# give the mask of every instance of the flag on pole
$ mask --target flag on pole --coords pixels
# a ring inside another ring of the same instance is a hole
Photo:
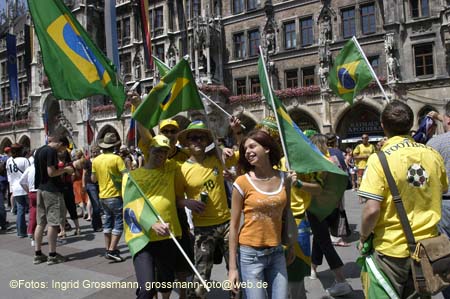
[[[111,97],[112,101],[116,107],[118,118],[122,113],[126,96],[122,83],[118,81],[112,64],[90,39],[86,32],[62,1],[56,0],[28,0],[28,5],[35,27],[41,48],[43,59],[44,68],[50,82],[54,96],[61,99],[70,100],[79,100],[93,95],[102,94]]]
[[[373,79],[370,67],[367,63],[366,60],[353,39],[350,39],[344,46],[335,59],[333,67],[329,73],[328,77],[329,85],[336,95],[342,98],[350,104],[352,104],[355,96],[370,83]]]
[[[120,74],[119,66],[120,66],[119,62],[118,43],[117,29],[116,6],[116,0],[105,0],[105,12],[104,16],[105,24],[105,35],[106,43],[107,57],[113,62],[116,67],[116,73]]]
[[[149,200],[144,197],[137,184],[130,173],[129,173],[122,178],[126,181],[123,200],[124,200],[123,208],[125,240],[130,250],[131,255],[133,256],[145,247],[150,240],[149,235],[152,225],[158,221],[158,213],[152,205]]]
[[[136,146],[135,142],[136,134],[136,128],[135,121],[132,117],[130,120],[130,126],[127,135],[127,140],[128,144],[132,144],[132,145]],[[131,105],[131,114],[133,114],[135,110],[135,106],[133,105]]]
[[[9,80],[10,92],[10,100],[13,102],[17,102],[19,99],[19,85],[18,81],[17,58],[16,36],[8,33],[6,34],[7,54],[7,67]]]
[[[280,136],[284,145],[285,157],[291,169],[299,173],[327,172],[322,186],[323,190],[321,194],[312,197],[311,204],[308,210],[322,220],[330,214],[336,208],[337,204],[341,199],[347,185],[348,178],[347,174],[340,169],[333,163],[329,161],[305,135],[289,115],[279,99],[274,94],[269,81],[265,67],[262,54],[258,62],[258,72],[264,97],[269,106],[276,109],[277,119]]]
[[[31,80],[32,82],[31,73],[31,66],[33,55],[33,41],[34,33],[32,27],[29,25],[25,25],[24,36],[25,34],[25,67],[27,75],[27,79],[29,87],[30,89],[31,87]]]
[[[86,122],[87,136],[86,134],[87,138],[87,141],[88,145],[92,145],[91,144],[94,138],[94,132],[92,128],[91,123],[90,124],[91,120],[89,118]]]
[[[180,112],[192,109],[197,110],[204,109],[202,102],[199,95],[197,87],[188,63],[184,58],[175,67],[171,69],[151,91],[144,100],[137,108],[132,117],[141,123],[146,128],[151,129],[158,124],[160,120],[172,117]]]
[[[146,63],[147,69],[152,69],[153,65],[152,56],[151,27],[149,15],[148,0],[139,0],[139,15],[143,40],[144,51],[144,55]]]

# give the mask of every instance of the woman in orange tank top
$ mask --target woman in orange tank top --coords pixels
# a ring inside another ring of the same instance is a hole
[[[239,152],[239,167],[246,173],[237,178],[233,186],[232,205],[229,238],[229,279],[233,284],[233,291],[238,292],[240,282],[245,284],[242,289],[247,298],[276,298],[286,299],[288,295],[288,283],[286,265],[286,260],[281,242],[282,222],[283,217],[286,213],[290,213],[290,203],[289,196],[291,179],[285,176],[285,173],[274,169],[274,166],[279,164],[281,156],[279,146],[271,136],[264,131],[258,130],[252,132],[241,141]],[[294,257],[293,246],[288,246],[288,262],[292,261]],[[242,212],[244,216],[244,224],[239,231]]]

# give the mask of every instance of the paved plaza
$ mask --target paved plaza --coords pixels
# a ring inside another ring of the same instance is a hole
[[[135,290],[133,285],[136,280],[130,254],[124,240],[119,244],[119,248],[123,254],[125,261],[121,263],[114,263],[104,258],[104,239],[102,233],[93,233],[89,222],[80,219],[82,227],[82,236],[71,236],[73,231],[68,232],[68,236],[64,241],[63,245],[58,247],[57,251],[67,257],[68,261],[62,264],[49,266],[45,263],[38,265],[33,265],[33,257],[34,251],[28,238],[21,239],[16,237],[15,230],[9,230],[7,234],[0,235],[0,298],[16,298],[50,299],[57,298],[92,298],[101,299],[124,298],[135,298]],[[338,247],[337,250],[344,262],[344,271],[354,291],[351,295],[341,298],[364,299],[359,274],[360,270],[355,261],[358,255],[356,248],[362,207],[358,202],[355,192],[346,191],[346,209],[349,220],[354,233],[349,239],[350,247]],[[318,280],[312,280],[308,278],[305,280],[308,299],[319,299],[330,298],[324,290],[333,283],[333,276],[325,262],[318,269]],[[219,282],[227,278],[224,262],[213,268],[212,279]],[[220,289],[213,289],[207,298],[222,299],[228,298],[228,293]],[[12,224],[15,220],[9,212],[8,219]],[[178,298],[176,289],[172,294],[171,298]],[[48,254],[48,248],[45,244],[42,251]],[[440,294],[432,298],[443,299]]]

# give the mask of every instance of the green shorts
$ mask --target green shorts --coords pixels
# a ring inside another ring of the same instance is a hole
[[[63,223],[64,214],[65,212],[65,205],[63,195],[61,192],[51,192],[39,190],[37,194],[37,224],[43,226],[48,224],[51,226],[58,226]]]

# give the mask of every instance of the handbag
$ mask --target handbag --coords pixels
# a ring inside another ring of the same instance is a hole
[[[329,225],[330,234],[335,237],[349,237],[352,233],[348,220],[345,210],[341,201],[338,208],[335,209],[331,215],[326,218]]]
[[[298,234],[297,224],[296,223],[291,210],[286,208],[284,214],[282,226],[281,243],[286,246],[295,244],[297,242]]]
[[[406,237],[411,257],[411,264],[414,286],[416,291],[421,295],[434,295],[441,291],[450,285],[450,240],[444,235],[440,235],[436,237],[429,238],[416,242],[403,205],[402,200],[388,165],[385,153],[381,151],[377,153],[384,171],[389,187],[391,191],[398,215]]]

